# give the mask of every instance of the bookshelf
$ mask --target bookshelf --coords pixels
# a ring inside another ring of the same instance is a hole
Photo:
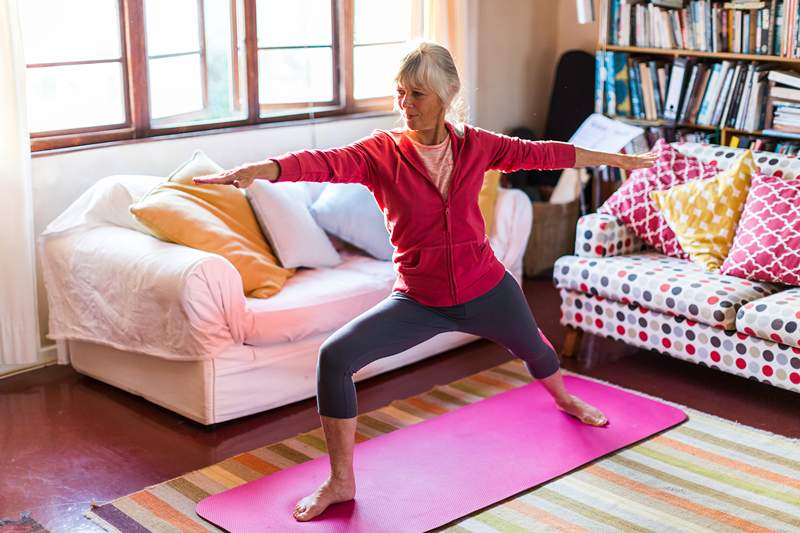
[[[683,139],[791,153],[796,153],[800,144],[800,86],[796,101],[772,97],[776,83],[771,78],[770,71],[800,72],[800,0],[727,0],[600,0],[600,21],[597,47],[598,79],[603,82],[596,99],[596,111],[647,129],[651,137],[665,136],[669,141]],[[609,90],[617,91],[621,81],[628,86],[620,106],[616,95],[609,97]],[[774,114],[770,101],[781,107],[781,114]],[[773,117],[780,116],[781,125],[775,127]],[[798,122],[794,131],[795,108]],[[672,73],[678,73],[673,84]]]

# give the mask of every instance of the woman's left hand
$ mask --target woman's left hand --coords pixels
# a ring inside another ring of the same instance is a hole
[[[625,155],[627,154],[618,154],[618,160],[610,166],[615,166],[627,170],[633,170],[641,168],[648,168],[653,166],[657,160],[657,156],[655,152],[651,151],[643,154]]]

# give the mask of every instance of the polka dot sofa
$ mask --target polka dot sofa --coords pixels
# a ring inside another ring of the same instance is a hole
[[[800,288],[759,282],[708,272],[692,262],[667,256],[649,247],[612,215],[594,213],[582,217],[578,223],[574,255],[560,257],[554,265],[554,282],[561,295],[561,323],[568,328],[563,355],[573,356],[584,332],[592,333],[800,393]],[[725,169],[742,150],[698,143],[672,143],[678,151],[706,162],[715,161],[720,169]],[[792,179],[800,176],[800,159],[767,152],[755,152],[755,159],[762,172]]]

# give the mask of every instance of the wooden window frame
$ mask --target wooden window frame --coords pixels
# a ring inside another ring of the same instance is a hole
[[[330,102],[310,103],[305,106],[274,104],[262,106],[258,100],[258,57],[256,19],[256,0],[242,0],[245,35],[245,48],[248,115],[243,119],[210,121],[206,123],[165,127],[152,127],[149,109],[147,54],[145,39],[144,0],[118,0],[122,51],[120,59],[102,61],[122,61],[126,123],[37,133],[31,133],[31,151],[36,152],[113,142],[117,144],[152,137],[173,137],[180,134],[241,127],[253,127],[308,119],[312,117],[334,117],[365,113],[392,112],[393,96],[355,100],[353,96],[353,82],[354,0],[331,0],[334,99]],[[239,65],[237,14],[238,0],[231,0],[231,14],[232,61],[235,68]],[[203,98],[207,105],[207,71],[205,39],[201,33],[200,51],[203,70]],[[262,108],[272,110],[285,108],[287,113],[261,117]],[[237,75],[233,84],[237,102],[243,88]],[[204,31],[202,0],[198,0],[200,32]],[[176,118],[192,118],[191,113]],[[95,63],[100,61],[86,61],[77,63]]]

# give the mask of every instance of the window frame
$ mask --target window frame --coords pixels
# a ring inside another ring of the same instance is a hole
[[[256,20],[256,0],[242,0],[245,55],[245,71],[242,76],[247,86],[248,117],[231,120],[224,119],[198,124],[188,124],[164,127],[153,127],[149,111],[148,58],[145,40],[144,0],[118,0],[121,47],[121,58],[113,60],[77,61],[68,63],[121,62],[122,67],[126,121],[120,124],[31,133],[31,151],[38,152],[113,142],[117,144],[152,137],[172,137],[183,134],[241,127],[251,127],[316,118],[392,112],[393,96],[355,100],[353,96],[354,0],[331,0],[332,43],[334,96],[332,102],[312,103],[300,108],[297,104],[260,104],[258,96],[258,56]],[[231,16],[232,60],[237,66],[240,61],[236,44],[238,32],[236,16]],[[286,109],[285,113],[261,117],[262,110],[277,110]],[[204,73],[207,68],[205,57],[205,43],[201,41],[200,50]],[[204,18],[203,1],[198,0],[200,26]],[[237,14],[237,0],[231,0],[231,14]],[[203,78],[203,98],[207,100],[207,81]],[[241,91],[240,81],[237,75],[233,91]],[[181,117],[171,115],[170,120]]]

